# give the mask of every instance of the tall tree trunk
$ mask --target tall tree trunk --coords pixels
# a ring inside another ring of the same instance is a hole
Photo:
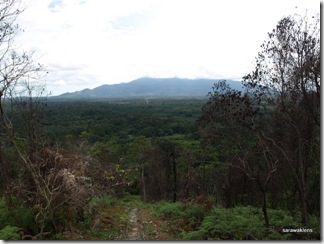
[[[308,226],[309,222],[309,217],[307,201],[306,194],[305,185],[302,179],[302,184],[300,188],[300,196],[302,204],[301,206],[302,218],[302,223],[304,226]]]
[[[302,223],[305,225],[303,226],[308,226],[309,222],[308,213],[308,209],[306,200],[303,196],[302,214],[303,212],[302,217]]]
[[[173,172],[173,202],[176,202],[177,200],[177,168],[176,161],[174,157],[175,156],[172,156],[172,160]]]
[[[299,184],[300,191],[300,195],[302,204],[301,208],[302,216],[302,222],[304,226],[308,226],[309,223],[307,202],[306,185],[306,171],[307,169],[304,163],[303,156],[303,146],[302,142],[303,136],[302,138],[301,133],[299,128],[296,124],[295,128],[298,136],[298,164],[300,172],[300,186]]]
[[[141,178],[142,182],[143,194],[143,198],[145,203],[147,199],[146,198],[146,188],[145,177],[145,173],[144,164],[145,163],[141,162]]]
[[[267,206],[266,193],[265,191],[262,191],[262,211],[264,216],[265,224],[266,227],[269,227],[269,222],[267,210]]]
[[[260,191],[262,195],[262,210],[264,218],[265,223],[265,227],[269,227],[269,220],[267,210],[267,198],[266,200],[267,187],[270,180],[270,177],[269,174],[267,179],[264,188],[259,179],[256,180],[257,184],[259,187]]]

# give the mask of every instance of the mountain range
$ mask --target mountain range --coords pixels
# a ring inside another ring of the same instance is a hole
[[[86,89],[70,93],[66,93],[56,96],[60,98],[106,98],[129,97],[147,97],[158,96],[162,97],[189,96],[205,96],[212,91],[213,85],[221,79],[193,79],[171,78],[150,78],[147,77],[134,80],[127,83],[123,83],[110,85],[102,85],[93,89]],[[227,81],[231,88],[238,90],[242,90],[241,82],[233,80],[227,80]]]

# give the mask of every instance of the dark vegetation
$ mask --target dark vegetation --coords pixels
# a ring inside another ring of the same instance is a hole
[[[197,118],[201,118],[201,107],[208,102],[206,98],[171,99],[167,98],[155,98],[146,103],[145,99],[91,100],[62,102],[48,100],[42,132],[47,141],[46,149],[54,155],[54,162],[59,162],[59,157],[70,161],[72,156],[78,160],[89,160],[86,170],[87,186],[91,190],[81,210],[77,211],[67,221],[66,216],[68,204],[53,216],[57,226],[54,232],[52,223],[47,222],[44,232],[50,232],[49,236],[42,238],[78,238],[63,235],[67,230],[71,231],[80,228],[83,238],[102,239],[108,234],[94,231],[92,235],[84,230],[84,225],[93,225],[99,210],[90,210],[95,201],[96,206],[100,208],[101,197],[112,196],[117,205],[106,207],[103,212],[108,211],[110,221],[115,221],[111,228],[112,238],[123,238],[119,224],[123,215],[125,225],[127,208],[117,199],[122,199],[129,194],[140,195],[156,213],[156,217],[173,224],[165,230],[176,239],[266,239],[272,240],[297,239],[318,239],[320,234],[319,223],[319,179],[316,175],[316,167],[309,172],[309,189],[312,193],[312,197],[308,198],[309,210],[309,221],[307,228],[311,229],[313,233],[283,233],[283,228],[306,228],[302,221],[299,197],[294,180],[287,176],[291,171],[281,166],[282,171],[271,180],[266,193],[269,227],[265,228],[262,206],[263,194],[256,181],[250,179],[248,175],[238,167],[233,167],[226,161],[226,157],[237,156],[222,148],[219,152],[216,145],[206,145],[198,129]],[[23,195],[20,202],[16,202],[18,196],[8,191],[8,186],[13,184],[22,176],[14,175],[3,184],[3,191],[11,195],[4,195],[2,208],[5,226],[19,226],[24,232],[34,236],[38,234],[40,229],[34,219],[34,209],[25,205]],[[244,135],[244,142],[249,146],[254,146],[250,136]],[[232,145],[232,137],[227,136],[223,140]],[[18,229],[9,229],[12,233],[16,233]],[[25,175],[26,171],[21,171],[20,175]],[[6,201],[11,201],[9,209]],[[115,217],[116,212],[121,216]],[[240,136],[238,133],[231,136]]]
[[[79,139],[82,132],[88,133],[88,142],[106,142],[114,140],[129,142],[133,136],[141,136],[147,138],[180,135],[190,138],[197,138],[198,134],[198,127],[195,121],[201,113],[201,108],[206,101],[206,98],[192,98],[181,98],[177,99],[167,98],[158,98],[148,99],[142,98],[120,99],[107,99],[97,100],[91,99],[62,101],[55,99],[48,99],[46,118],[44,124],[47,129],[47,133],[52,141],[60,144],[65,143],[69,140]]]
[[[244,92],[230,88],[225,81],[217,82],[206,98],[151,98],[61,101],[45,97],[43,86],[35,86],[43,68],[32,63],[32,54],[20,54],[11,49],[12,39],[17,30],[13,24],[18,13],[14,7],[15,1],[4,1],[0,6],[0,28],[2,35],[0,39],[0,116],[1,120],[0,163],[0,239],[124,239],[127,221],[127,211],[132,203],[150,209],[152,215],[166,223],[161,227],[175,239],[216,240],[251,239],[266,240],[320,240],[320,56],[318,23],[311,25],[299,16],[283,18],[269,35],[256,59],[256,69],[243,78]],[[291,229],[301,231],[287,232]]]

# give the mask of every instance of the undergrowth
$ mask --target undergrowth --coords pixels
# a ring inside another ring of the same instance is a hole
[[[126,208],[124,204],[121,204],[121,200],[108,196],[98,197],[94,198],[88,203],[86,208],[84,212],[84,218],[83,222],[79,226],[84,240],[115,240],[122,239],[125,231],[127,219],[126,212]]]
[[[29,234],[34,234],[38,233],[38,228],[35,222],[33,214],[31,209],[25,206],[16,200],[14,205],[10,205],[2,198],[0,198],[0,235],[1,233],[0,240],[14,240],[12,238],[17,238],[20,236],[16,232],[19,230]]]
[[[20,235],[16,232],[18,232],[20,228],[8,225],[2,229],[0,229],[0,240],[20,240]]]
[[[88,240],[123,240],[126,236],[126,229],[128,221],[128,211],[134,206],[147,209],[155,220],[160,220],[164,223],[159,228],[163,231],[171,235],[178,240],[295,240],[320,240],[320,216],[310,216],[310,223],[307,228],[312,230],[312,232],[306,233],[289,233],[282,231],[285,229],[297,229],[302,228],[300,213],[293,216],[288,211],[280,210],[268,209],[270,228],[265,228],[263,216],[261,209],[249,206],[240,206],[226,209],[226,208],[213,206],[209,209],[205,209],[205,205],[193,202],[183,203],[179,202],[173,203],[163,201],[152,203],[144,203],[139,196],[127,195],[120,199],[108,196],[96,197],[90,200],[84,208],[83,216],[83,220],[77,224],[75,230],[77,235],[68,237],[62,233],[57,233],[50,238],[54,240],[64,240],[62,239],[75,240],[79,239]],[[37,233],[37,227],[33,219],[32,211],[22,205],[18,205],[13,208],[9,208],[5,201],[0,198],[0,239],[7,240],[18,240],[20,237],[17,231],[22,230],[26,233]],[[151,225],[147,225],[146,233],[154,232]]]
[[[210,211],[204,211],[201,205],[192,203],[180,203],[160,202],[153,205],[155,215],[169,221],[169,230],[180,239],[187,240],[315,240],[320,239],[320,222],[319,217],[311,216],[309,229],[313,231],[309,233],[289,233],[283,232],[283,229],[298,229],[302,227],[299,217],[293,217],[287,212],[283,210],[268,209],[269,221],[271,226],[267,229],[264,225],[264,221],[262,211],[257,208],[248,206],[236,207],[228,209],[214,206]]]
[[[128,223],[128,213],[130,208],[135,206],[140,207],[144,207],[148,205],[141,200],[140,196],[127,194],[122,198],[117,198],[109,196],[96,197],[90,200],[84,210],[84,219],[79,226],[83,239],[90,240],[120,240],[125,239],[127,223]]]

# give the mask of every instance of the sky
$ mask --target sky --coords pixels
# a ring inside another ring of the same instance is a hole
[[[35,61],[44,65],[48,73],[45,79],[48,91],[53,95],[82,90],[86,88],[92,89],[103,84],[113,84],[131,81],[141,77],[166,77],[226,79],[239,79],[253,69],[254,61],[262,43],[267,37],[267,33],[271,31],[282,17],[301,12],[305,14],[306,8],[309,14],[320,12],[320,1],[308,0],[275,0],[269,1],[233,0],[229,1],[211,0],[28,0],[21,0],[21,6],[25,6],[25,10],[17,19],[19,26],[24,30],[16,38],[16,42],[21,49],[34,52]]]

